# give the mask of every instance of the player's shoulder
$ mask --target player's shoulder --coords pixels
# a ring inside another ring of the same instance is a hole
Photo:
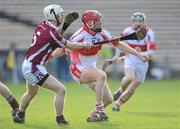
[[[82,26],[81,28],[76,31],[71,37],[70,40],[79,40],[83,38],[81,37],[84,37],[85,32]]]
[[[111,31],[106,30],[108,29],[102,28],[101,34],[108,36],[112,36],[113,35],[109,32]]]
[[[110,31],[104,28],[102,28],[102,32],[105,33],[110,33]]]
[[[45,29],[46,27],[47,29],[47,25],[46,21],[44,21],[40,22],[37,26],[37,27],[41,27]]]
[[[130,25],[126,27],[123,32],[127,33],[133,31],[134,31],[133,27]]]
[[[154,32],[149,26],[148,30],[149,32],[154,33]]]
[[[49,30],[54,31],[55,31],[55,28],[54,28],[49,25],[48,24],[46,21],[43,21],[39,23],[36,27],[36,31],[37,31],[46,32],[44,33],[51,31]]]
[[[152,28],[147,25],[147,27],[146,25],[147,33],[152,34],[154,34],[154,31],[151,29]]]

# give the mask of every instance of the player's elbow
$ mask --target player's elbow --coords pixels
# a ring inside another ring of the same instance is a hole
[[[52,55],[53,58],[59,57],[65,54],[65,49],[63,48],[59,48],[55,50]]]
[[[66,44],[66,48],[71,49],[69,50],[74,50],[79,49],[79,46],[76,44],[70,43],[70,42]]]

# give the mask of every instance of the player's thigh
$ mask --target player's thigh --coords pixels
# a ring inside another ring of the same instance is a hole
[[[137,80],[141,82],[142,84],[144,82],[148,68],[148,64],[146,63],[142,64],[144,65],[138,66],[136,68],[136,76]]]
[[[51,75],[44,81],[43,86],[43,87],[50,90],[54,92],[58,92],[59,90],[64,91],[66,90],[64,86],[61,82]]]
[[[84,69],[81,74],[80,79],[80,83],[85,83],[92,82],[93,80],[93,82],[97,80],[98,78],[102,77],[106,77],[106,73],[103,71],[97,68],[93,67],[89,67],[89,68]]]
[[[133,68],[127,67],[129,68],[125,68],[124,71],[125,77],[130,80],[133,80],[135,77],[135,70]]]

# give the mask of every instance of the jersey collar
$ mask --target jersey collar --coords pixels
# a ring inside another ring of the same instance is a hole
[[[46,21],[46,24],[55,29],[58,30],[58,26],[57,28],[55,25],[48,21]]]

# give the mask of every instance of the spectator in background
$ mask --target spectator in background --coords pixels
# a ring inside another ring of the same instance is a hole
[[[12,78],[12,82],[17,84],[19,81],[18,76],[18,72],[16,62],[16,44],[15,43],[11,43],[10,48],[8,53],[8,57],[6,62],[6,66],[8,69],[9,70],[10,70]]]
[[[7,60],[6,65],[8,69],[13,70],[13,69],[15,65],[15,43],[12,43],[10,46],[10,47]]]
[[[14,77],[13,79],[14,72],[13,74],[15,67],[15,43],[11,43],[8,51],[7,52],[8,56],[7,57],[4,65],[5,77],[6,79],[12,82],[14,82]]]

